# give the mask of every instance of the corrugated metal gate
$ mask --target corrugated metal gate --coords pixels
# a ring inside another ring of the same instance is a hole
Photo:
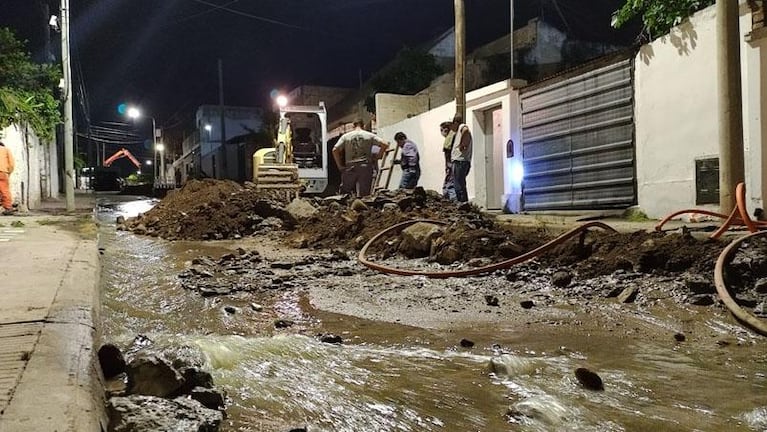
[[[528,210],[556,210],[628,207],[636,203],[633,88],[632,59],[625,60],[551,84],[521,92],[523,152],[525,175],[523,195],[523,209]]]

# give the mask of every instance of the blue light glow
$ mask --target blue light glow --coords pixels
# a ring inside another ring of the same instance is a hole
[[[521,162],[517,161],[513,161],[511,168],[511,180],[514,185],[521,185],[524,178],[524,168]]]

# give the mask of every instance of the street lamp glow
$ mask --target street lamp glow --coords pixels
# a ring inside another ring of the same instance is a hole
[[[211,132],[212,130],[212,125],[208,124],[206,124],[205,123],[204,128],[207,132]]]
[[[156,150],[160,152],[164,152],[165,148],[164,144],[162,143],[157,143],[155,147]]]
[[[140,118],[141,114],[139,109],[135,107],[129,107],[127,111],[127,116],[133,119],[135,119]]]
[[[150,166],[152,165],[152,161],[150,160],[146,160],[145,163],[145,165]]]
[[[280,95],[276,98],[276,102],[277,104],[280,108],[284,108],[288,103],[288,98],[284,95]]]

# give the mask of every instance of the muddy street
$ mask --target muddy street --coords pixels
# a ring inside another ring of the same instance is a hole
[[[250,215],[211,221],[212,230],[198,229],[199,221],[215,213],[207,202],[190,202],[174,216],[170,207],[151,201],[109,198],[100,203],[102,262],[102,339],[123,349],[128,361],[139,352],[167,353],[194,349],[227,399],[221,431],[287,431],[305,426],[309,431],[509,431],[764,430],[767,426],[765,340],[740,327],[715,300],[711,276],[703,273],[722,246],[678,235],[635,234],[631,242],[609,234],[589,234],[584,242],[573,241],[551,253],[505,270],[464,278],[431,279],[420,276],[393,276],[367,269],[356,262],[357,249],[375,233],[398,221],[457,213],[426,197],[386,197],[363,203],[332,201],[324,206],[309,202],[321,213],[288,220],[286,209],[236,196]],[[540,230],[496,226],[490,217],[466,207],[451,223],[468,227],[421,257],[409,257],[396,237],[373,249],[373,257],[392,266],[441,270],[475,267],[521,253],[553,234]],[[585,367],[601,376],[604,391],[586,389],[574,372]],[[452,262],[439,264],[434,256],[463,243],[462,254]],[[759,306],[762,294],[744,289],[740,296]],[[212,198],[227,207],[239,190]],[[743,283],[750,286],[760,277],[750,273]],[[158,216],[148,210],[154,206],[166,214]],[[122,221],[142,213],[143,219]]]

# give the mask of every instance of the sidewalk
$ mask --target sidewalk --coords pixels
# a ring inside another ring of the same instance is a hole
[[[0,217],[0,250],[1,264],[0,303],[0,432],[39,431],[100,431],[103,420],[102,392],[94,352],[94,342],[99,304],[99,262],[95,224],[85,215],[93,209],[94,195],[78,197],[78,216],[64,216],[63,202],[46,202],[45,213],[36,212]]]
[[[616,212],[583,211],[585,212],[578,212],[555,214],[497,214],[497,220],[501,222],[508,222],[517,225],[543,228],[558,231],[565,231],[590,221],[600,221],[623,233],[630,233],[641,230],[653,231],[660,220],[650,220],[632,221],[619,217]],[[711,228],[720,226],[724,221],[718,219],[698,222],[687,222],[677,219],[667,222],[663,227],[663,231],[674,231],[685,227],[701,236],[707,236],[711,234]],[[725,237],[737,234],[737,231],[727,233]]]

